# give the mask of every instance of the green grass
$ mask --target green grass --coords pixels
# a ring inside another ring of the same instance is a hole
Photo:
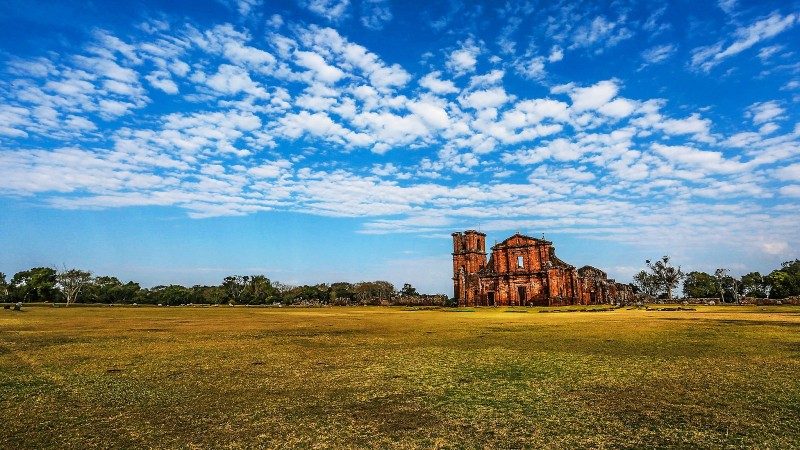
[[[621,309],[592,313],[537,313],[544,308],[469,308],[467,313],[397,308],[53,308],[26,308],[24,312],[0,311],[0,448],[171,447],[316,447],[427,448],[724,447],[800,448],[800,307],[702,307],[694,311],[653,311]]]

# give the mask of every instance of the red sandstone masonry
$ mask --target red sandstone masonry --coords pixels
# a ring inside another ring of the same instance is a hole
[[[492,253],[487,262],[485,247],[485,234],[474,230],[468,230],[462,233],[453,233],[453,272],[454,294],[460,306],[553,306],[611,303],[630,300],[634,296],[629,286],[617,283],[607,277],[606,273],[589,265],[578,269],[557,258],[552,242],[523,235],[518,233],[491,248]]]

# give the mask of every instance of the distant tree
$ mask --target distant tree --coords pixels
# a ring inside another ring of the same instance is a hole
[[[113,303],[132,303],[136,302],[145,303],[142,299],[137,298],[141,288],[139,284],[132,281],[123,284],[118,278],[111,276],[98,276],[94,278],[92,283],[82,290],[78,300],[84,299],[87,301],[110,304]]]
[[[419,294],[415,288],[410,284],[406,282],[400,292],[401,297],[402,296],[419,296]]]
[[[72,268],[74,269],[64,270],[56,275],[56,282],[64,297],[67,306],[71,303],[75,301],[81,290],[91,282],[92,278],[90,272]]]
[[[327,284],[312,285],[305,285],[297,286],[284,293],[282,301],[284,304],[305,303],[327,304],[330,299],[330,288]]]
[[[6,279],[6,274],[2,272],[0,272],[0,301],[6,301],[7,298],[9,293],[9,285]]]
[[[738,302],[738,289],[737,289],[739,282],[733,277],[729,275],[729,270],[725,268],[718,268],[715,272],[714,277],[717,287],[718,294],[720,298],[720,302],[724,303],[726,298],[730,298],[734,301]]]
[[[263,275],[254,275],[250,277],[249,291],[252,303],[259,304],[267,303],[267,299],[273,297],[273,293],[274,289],[269,278]]]
[[[250,276],[244,276],[233,275],[224,278],[222,286],[226,291],[231,302],[236,303],[240,300],[240,298],[249,284]]]
[[[59,293],[56,287],[56,278],[57,272],[55,269],[47,267],[38,267],[23,271],[17,272],[12,278],[9,286],[12,300],[22,302],[30,302],[55,301]]]
[[[151,294],[155,304],[156,303],[174,306],[189,304],[195,302],[197,298],[191,289],[180,285],[171,285],[167,286],[158,286],[151,289]]]
[[[717,287],[717,291],[720,298],[720,303],[724,303],[724,282],[727,275],[728,269],[720,268],[715,270],[714,276]]]
[[[357,300],[362,304],[379,304],[385,300],[388,301],[395,293],[394,285],[386,281],[375,281],[371,282],[359,282],[354,285],[354,289]]]
[[[353,284],[346,282],[337,282],[330,285],[330,301],[334,304],[345,305],[354,302],[356,296]]]
[[[86,293],[89,298],[89,301],[100,303],[115,303],[114,290],[123,285],[118,278],[111,276],[98,276],[94,278],[93,283],[89,286],[87,286]]]
[[[646,295],[653,297],[658,295],[659,288],[658,281],[654,275],[645,271],[641,271],[633,277],[635,287],[641,292]]]
[[[715,297],[718,293],[718,287],[715,277],[705,272],[693,271],[687,274],[683,284],[683,291],[685,296],[691,298],[708,298]]]
[[[666,294],[668,302],[672,302],[672,292],[685,276],[680,267],[681,266],[675,267],[671,265],[669,256],[665,256],[653,263],[649,260],[645,261],[652,274],[655,278],[657,285]]]
[[[742,276],[740,286],[740,293],[745,296],[754,297],[765,298],[769,296],[770,287],[767,279],[758,272],[751,272]]]
[[[781,269],[774,270],[766,278],[770,288],[770,298],[782,299],[791,296],[800,295],[800,259],[793,261],[788,261],[783,263]]]
[[[227,298],[227,292],[220,286],[210,286],[196,285],[191,288],[193,300],[190,302],[201,304],[220,304],[225,302]]]

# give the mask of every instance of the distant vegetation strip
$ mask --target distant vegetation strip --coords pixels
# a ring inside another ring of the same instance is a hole
[[[91,272],[78,269],[59,270],[48,267],[37,267],[15,273],[8,281],[5,274],[0,271],[0,302],[26,303],[45,302],[96,304],[209,305],[229,304],[240,305],[378,305],[452,307],[458,303],[444,294],[429,295],[420,293],[408,282],[399,290],[389,281],[341,282],[294,286],[271,280],[266,275],[232,275],[224,278],[219,285],[197,285],[189,287],[173,284],[144,288],[134,281],[123,282],[114,276],[94,276]],[[767,275],[751,272],[737,278],[724,269],[717,269],[714,274],[697,271],[684,273],[665,256],[654,263],[647,261],[647,270],[643,270],[632,278],[638,302],[673,300],[673,292],[682,281],[684,302],[693,303],[715,301],[721,303],[764,303],[764,299],[795,301],[800,294],[800,260],[788,261]],[[451,309],[455,312],[469,312],[469,309]]]
[[[59,271],[49,267],[38,267],[18,272],[7,282],[5,273],[0,273],[0,302],[20,302],[24,303],[49,302],[76,304],[146,304],[171,306],[186,305],[242,304],[249,305],[373,305],[424,306],[451,306],[450,299],[444,294],[433,295],[421,294],[408,282],[398,291],[392,283],[386,281],[342,282],[294,286],[271,280],[263,275],[240,276],[236,275],[225,277],[221,284],[212,286],[198,285],[187,287],[180,285],[161,285],[150,288],[142,288],[139,283],[133,281],[123,282],[112,276],[93,276],[90,272],[77,269]]]

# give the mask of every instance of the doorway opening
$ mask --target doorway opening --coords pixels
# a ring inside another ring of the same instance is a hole
[[[524,286],[519,286],[518,289],[518,295],[519,305],[522,306],[527,306],[526,290]]]
[[[488,306],[495,306],[495,294],[493,291],[489,291],[487,294],[487,302]]]

